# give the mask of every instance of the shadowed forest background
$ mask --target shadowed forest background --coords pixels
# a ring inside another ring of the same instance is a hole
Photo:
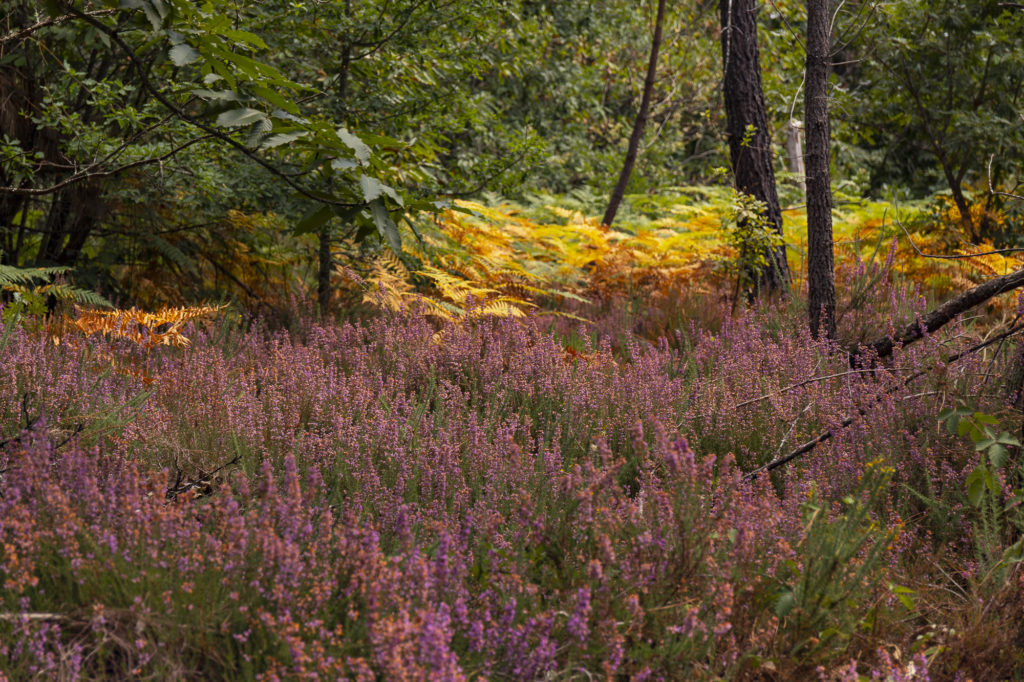
[[[673,679],[980,680],[1024,677],[1024,339],[1024,6],[1013,2],[765,1],[332,0],[328,1],[11,0],[0,20],[0,679]]]

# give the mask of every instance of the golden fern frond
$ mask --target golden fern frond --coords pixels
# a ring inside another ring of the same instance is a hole
[[[403,276],[392,271],[388,266],[394,267],[394,263],[386,259],[379,259],[374,261],[371,271],[366,279],[366,286],[362,300],[366,303],[380,306],[392,311],[397,311],[401,309],[407,297],[415,292],[408,280],[407,272],[402,264],[401,269],[407,274]],[[396,257],[394,260],[400,262]]]
[[[428,266],[418,273],[430,279],[434,286],[443,297],[460,303],[468,297],[479,299],[484,299],[493,294],[498,293],[495,289],[477,284],[469,280],[461,278],[433,267]]]
[[[181,333],[180,329],[187,321],[213,315],[224,309],[225,305],[218,306],[203,305],[197,306],[164,308],[152,313],[136,309],[107,311],[81,308],[76,306],[78,317],[69,321],[71,326],[88,336],[99,332],[108,336],[129,340],[143,348],[150,348],[160,345],[172,345],[178,347],[188,347],[192,342]]]
[[[512,317],[524,317],[525,313],[523,309],[507,301],[493,300],[480,307],[473,310],[473,316]]]

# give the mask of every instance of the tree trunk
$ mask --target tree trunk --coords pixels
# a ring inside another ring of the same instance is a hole
[[[830,129],[828,105],[828,83],[831,55],[829,0],[807,0],[806,77],[805,101],[807,217],[808,243],[809,324],[812,337],[818,338],[823,327],[826,338],[833,339],[836,333],[833,244],[831,210],[832,204],[829,167]]]
[[[751,195],[766,205],[768,223],[781,235],[782,231],[782,219],[775,179],[769,130],[763,93],[757,39],[757,6],[754,0],[720,0],[722,34],[721,39],[724,73],[723,91],[727,122],[726,128],[736,190]],[[770,266],[761,274],[760,287],[768,293],[779,289],[790,280],[784,245],[766,255]]]
[[[317,302],[321,321],[326,321],[329,310],[331,287],[331,276],[333,269],[333,260],[331,252],[331,241],[332,233],[331,226],[333,219],[323,224],[317,232],[318,244],[318,259]],[[352,53],[352,44],[346,40],[341,50],[342,58],[335,94],[339,109],[338,114],[342,114],[341,108],[344,104],[347,94]],[[345,5],[346,17],[351,14],[350,0],[346,0]]]
[[[329,307],[331,289],[330,280],[332,270],[331,241],[331,232],[328,221],[317,231],[318,241],[318,275],[317,298],[319,313],[322,321],[326,321]]]
[[[791,118],[787,124],[786,135],[787,166],[790,173],[794,175],[795,182],[800,190],[802,198],[806,201],[806,172],[803,154],[803,122]]]
[[[954,202],[960,215],[960,222],[967,239],[974,240],[980,239],[980,232],[974,224],[970,209],[970,205],[963,192],[962,183],[947,165],[943,163],[943,170],[953,197]]]
[[[82,249],[97,227],[104,212],[103,196],[99,183],[93,181],[76,183],[60,190],[53,195],[44,226],[42,238],[36,258],[36,266],[75,266]]]
[[[636,160],[640,143],[649,117],[650,104],[655,83],[658,58],[662,37],[666,0],[659,0],[648,64],[640,105],[628,145],[626,156],[619,178],[610,198],[608,205],[601,224],[611,225],[622,200]]]

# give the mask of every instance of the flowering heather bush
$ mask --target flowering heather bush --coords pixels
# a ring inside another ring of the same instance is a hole
[[[807,338],[782,310],[726,316],[718,329],[688,328],[652,343],[621,326],[594,342],[584,329],[570,349],[537,320],[480,320],[437,329],[414,313],[337,326],[308,324],[291,333],[252,329],[191,330],[192,347],[140,350],[121,340],[94,339],[80,350],[14,329],[0,354],[0,670],[12,679],[117,677],[435,679],[729,678],[926,679],[962,670],[1003,675],[1022,670],[1012,647],[1021,640],[1021,574],[1012,571],[996,586],[973,551],[974,513],[965,502],[963,481],[976,457],[968,445],[934,427],[945,394],[982,396],[986,365],[966,360],[902,388],[905,378],[947,352],[939,340],[922,341],[873,371],[851,372],[842,354]],[[867,415],[788,469],[747,481],[746,472],[860,410]],[[979,602],[1010,618],[980,659],[969,651],[985,620]],[[895,295],[881,303],[911,310],[916,301]],[[939,595],[943,586],[966,595],[960,602]]]

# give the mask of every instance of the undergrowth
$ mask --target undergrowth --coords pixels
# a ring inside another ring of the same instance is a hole
[[[726,296],[679,291],[660,314],[622,298],[591,308],[591,323],[530,313],[520,318],[467,315],[440,322],[409,304],[364,323],[316,324],[308,318],[292,332],[202,318],[225,314],[213,309],[172,315],[166,328],[190,343],[137,345],[150,334],[75,337],[89,325],[67,326],[60,344],[44,332],[9,324],[0,364],[0,580],[0,668],[10,677],[375,677],[420,679],[589,677],[789,679],[817,674],[830,678],[951,679],[957,670],[985,679],[1019,675],[1021,570],[998,557],[1017,540],[1009,515],[998,533],[970,500],[969,477],[979,461],[968,443],[936,425],[939,412],[959,397],[1013,430],[1020,421],[1001,401],[1002,356],[981,353],[944,367],[943,358],[988,327],[968,322],[905,349],[870,371],[852,371],[837,347],[808,338],[797,298],[730,315]],[[869,337],[911,320],[928,302],[879,256],[840,273],[853,304],[839,325],[846,339]],[[827,429],[835,436],[784,469],[748,481],[742,475]],[[1019,463],[1013,447],[996,503],[1010,508]]]

